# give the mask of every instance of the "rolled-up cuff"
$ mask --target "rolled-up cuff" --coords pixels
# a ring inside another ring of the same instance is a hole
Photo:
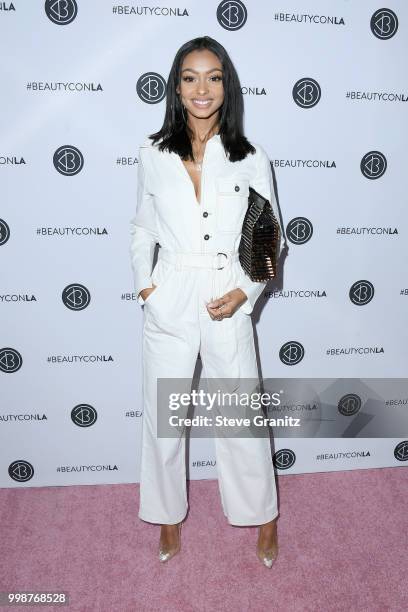
[[[247,314],[250,315],[252,312],[256,302],[264,290],[267,284],[265,281],[259,282],[252,281],[244,272],[240,279],[236,287],[244,291],[247,296],[247,299],[241,306],[242,311]]]

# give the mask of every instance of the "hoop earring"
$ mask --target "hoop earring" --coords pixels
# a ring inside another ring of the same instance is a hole
[[[185,108],[183,104],[181,102],[181,106],[183,118],[185,123],[187,123],[187,120],[184,112],[184,108]]]

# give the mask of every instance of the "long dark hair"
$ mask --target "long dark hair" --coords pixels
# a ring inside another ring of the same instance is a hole
[[[161,140],[158,146],[161,151],[165,150],[179,154],[183,160],[194,160],[191,141],[183,114],[181,100],[175,89],[182,79],[180,73],[184,57],[192,51],[207,49],[215,54],[221,62],[223,73],[224,101],[219,110],[220,114],[219,123],[219,134],[226,153],[232,162],[244,159],[248,153],[255,154],[255,149],[243,134],[243,122],[244,104],[239,79],[234,66],[225,48],[214,39],[208,36],[195,38],[183,44],[177,52],[170,71],[166,87],[166,109],[163,124],[159,131],[148,136],[154,143]]]

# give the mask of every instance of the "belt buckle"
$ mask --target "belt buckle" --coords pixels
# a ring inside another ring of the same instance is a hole
[[[217,258],[218,256],[219,255],[224,255],[227,260],[228,258],[227,254],[223,253],[224,252],[221,252],[217,253]],[[215,268],[218,270],[219,270],[223,269],[225,266],[226,262],[224,262],[224,265],[220,267]]]

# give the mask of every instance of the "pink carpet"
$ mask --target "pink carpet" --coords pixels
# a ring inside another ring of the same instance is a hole
[[[165,610],[185,612],[230,611],[369,612],[400,611],[408,607],[408,515],[407,511],[408,469],[395,468],[284,476],[278,478],[280,517],[278,524],[280,554],[271,571],[262,566],[255,556],[256,528],[229,526],[221,510],[217,481],[192,481],[189,485],[190,510],[182,531],[182,549],[168,564],[160,564],[156,552],[160,528],[137,519],[139,485],[53,487],[52,488],[0,489],[1,543],[0,590],[65,590],[70,595],[70,606],[7,607],[16,610],[65,610],[99,612],[131,612]]]

